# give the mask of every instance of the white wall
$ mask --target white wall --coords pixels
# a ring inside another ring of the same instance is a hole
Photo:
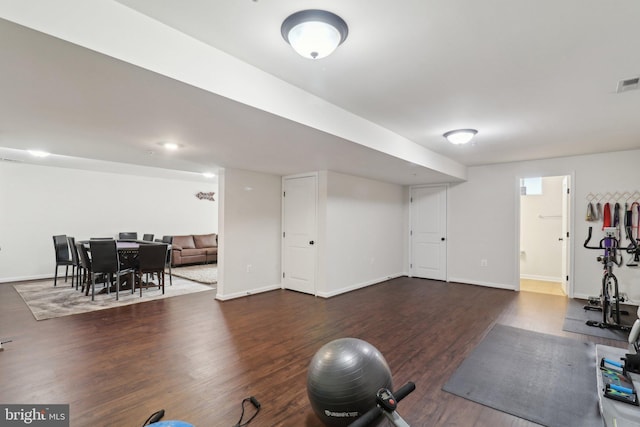
[[[219,172],[220,199],[218,273],[217,299],[224,300],[280,288],[281,284],[281,177],[261,173],[228,168]]]
[[[562,243],[559,239],[562,235],[562,194],[563,176],[558,177],[542,177],[542,195],[520,195],[520,278],[559,282],[562,282]]]
[[[0,166],[0,282],[52,276],[54,259],[51,235],[68,234],[80,239],[98,235],[111,236],[125,230],[159,235],[220,232],[220,263],[218,299],[226,299],[281,287],[281,177],[253,172],[228,169],[220,174],[220,217],[218,226],[217,203],[194,198],[197,191],[219,191],[211,184],[94,172],[3,162]],[[584,221],[588,193],[640,192],[640,150],[623,152],[474,167],[469,167],[468,182],[450,185],[448,193],[448,280],[452,281],[515,289],[519,280],[519,177],[573,175],[572,246],[574,264],[572,282],[576,298],[599,294],[601,267],[595,260],[597,253],[582,248],[589,224],[594,226],[594,238],[599,235],[599,225]],[[408,216],[407,188],[334,172],[320,172],[319,177],[319,258],[318,293],[322,296],[331,296],[406,273]],[[616,268],[621,287],[636,304],[640,302],[640,269]],[[486,267],[479,266],[481,258],[489,261]]]
[[[317,290],[319,296],[327,297],[352,290],[394,277],[406,274],[406,245],[405,232],[407,225],[407,217],[405,207],[405,189],[401,186],[376,181],[330,171],[320,174],[319,230],[324,236],[319,256],[320,264]]]
[[[166,235],[218,233],[218,201],[199,200],[194,195],[199,192],[218,192],[218,185],[205,182],[183,181],[43,166],[20,163],[0,162],[0,282],[14,281],[48,277],[53,277],[55,262],[52,235],[65,234],[80,240],[96,237],[115,237],[119,231],[137,231],[140,237],[145,233],[151,233],[159,237]]]
[[[515,289],[519,278],[518,234],[518,180],[522,177],[574,175],[572,220],[573,224],[571,243],[574,260],[573,277],[574,297],[584,297],[599,294],[601,271],[601,265],[596,262],[597,252],[582,248],[589,224],[585,219],[587,193],[632,192],[640,190],[640,150],[475,167],[468,168],[468,182],[450,185],[448,213],[449,219],[449,280],[454,281]],[[627,293],[633,302],[640,303],[640,270],[623,267],[616,270],[622,291]],[[489,260],[487,267],[479,267],[482,258]],[[594,227],[595,237],[601,234],[599,227]]]

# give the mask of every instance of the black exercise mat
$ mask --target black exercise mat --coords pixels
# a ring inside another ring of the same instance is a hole
[[[563,328],[564,331],[578,333],[627,342],[629,333],[624,331],[604,328],[595,327],[586,325],[586,320],[602,321],[602,311],[584,310],[584,306],[587,305],[587,300],[573,299],[568,301],[566,313]],[[621,323],[625,325],[632,326],[637,317],[637,306],[621,305],[621,309],[627,310],[630,315],[621,315]]]
[[[548,427],[602,427],[603,423],[599,413],[596,374],[595,348],[594,344],[496,324],[460,366],[445,385],[442,390],[481,404]]]

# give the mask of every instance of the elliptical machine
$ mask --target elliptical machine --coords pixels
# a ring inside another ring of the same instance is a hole
[[[592,227],[589,227],[588,236],[584,243],[584,247],[588,249],[599,250],[603,250],[603,254],[597,257],[598,262],[602,263],[603,267],[603,274],[601,292],[598,298],[590,298],[588,305],[583,306],[585,310],[602,311],[602,321],[597,321],[589,320],[585,322],[589,326],[627,331],[631,330],[631,326],[621,325],[620,314],[629,315],[628,311],[620,310],[620,303],[625,301],[625,298],[619,294],[618,280],[613,272],[614,265],[621,266],[623,262],[618,238],[616,237],[618,230],[616,227],[604,227],[605,237],[600,240],[598,246],[589,246],[592,235]],[[637,247],[633,240],[633,250],[635,251]],[[628,227],[625,232],[629,233]]]

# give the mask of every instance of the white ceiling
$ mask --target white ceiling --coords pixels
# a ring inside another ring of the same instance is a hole
[[[606,2],[599,0],[528,1],[522,0],[349,0],[189,0],[125,0],[59,1],[56,8],[43,1],[0,1],[0,43],[0,148],[0,157],[9,156],[8,150],[43,148],[60,155],[192,172],[234,167],[282,175],[327,169],[403,184],[465,179],[457,167],[640,148],[640,90],[615,93],[618,80],[640,76],[640,2],[629,0]],[[300,58],[280,36],[280,24],[291,12],[320,7],[340,15],[349,24],[349,36],[333,55],[317,61]],[[441,136],[446,130],[470,126],[480,131],[471,146],[451,146]],[[208,55],[191,56],[166,41],[175,39],[199,52],[227,53],[210,68]],[[159,148],[159,141],[177,141],[183,148],[170,156]],[[232,60],[243,62],[251,74],[233,74]],[[215,89],[222,81],[237,92]],[[163,31],[173,39],[155,37]]]

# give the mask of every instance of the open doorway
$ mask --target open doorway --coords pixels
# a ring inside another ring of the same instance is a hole
[[[570,176],[549,176],[543,177],[521,178],[520,183],[520,246],[519,250],[520,272],[520,290],[524,291],[560,295],[565,296],[569,294],[569,253],[570,249],[569,240],[569,198]]]

